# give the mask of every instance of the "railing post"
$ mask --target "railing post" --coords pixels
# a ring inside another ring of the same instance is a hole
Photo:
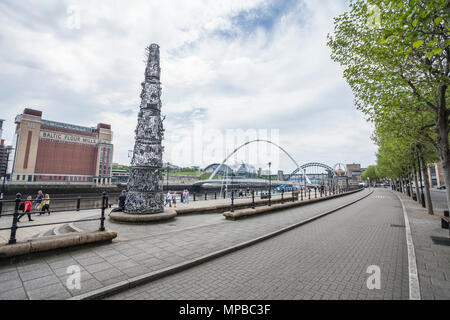
[[[253,189],[252,192],[252,209],[255,209],[255,194]]]
[[[99,231],[105,231],[104,223],[105,217],[105,212],[106,204],[108,200],[105,190],[102,195],[102,206],[101,211],[100,226]]]
[[[78,196],[77,201],[77,206],[76,211],[80,211],[80,206],[81,200],[80,196]]]
[[[8,244],[12,244],[16,243],[16,231],[18,227],[17,226],[18,215],[19,207],[21,200],[21,194],[19,193],[16,194],[15,207],[13,217],[13,222],[12,224],[10,238]]]
[[[3,200],[3,193],[1,193],[0,196],[0,218],[2,214]]]
[[[231,195],[231,207],[230,211],[233,212],[234,212],[234,190],[232,190]]]

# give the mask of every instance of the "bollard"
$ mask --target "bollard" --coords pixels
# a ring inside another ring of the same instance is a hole
[[[255,197],[254,190],[252,190],[252,209],[255,209]]]
[[[311,197],[311,189],[309,189],[308,192],[308,198],[310,201]]]
[[[301,197],[301,201],[303,201],[303,190],[300,190]]]
[[[193,196],[193,200],[195,203],[196,199],[196,194],[194,192]]]
[[[0,196],[0,218],[2,214],[3,202],[3,193],[1,193]]]
[[[105,231],[104,223],[105,217],[105,211],[108,200],[105,190],[102,194],[102,206],[101,211],[100,226],[99,231]]]
[[[21,200],[21,194],[19,193],[16,194],[15,207],[13,217],[13,225],[12,223],[10,238],[8,244],[15,244],[16,242],[16,231],[18,227],[17,224],[18,216],[19,212],[19,208]]]
[[[80,211],[80,206],[81,200],[80,196],[78,196],[77,201],[77,206],[76,211]]]
[[[317,198],[317,188],[314,188],[315,192],[315,198]]]
[[[231,194],[231,207],[230,211],[233,212],[234,212],[234,191],[232,191]]]
[[[214,198],[216,201],[217,197],[217,192],[215,192],[214,194]]]
[[[269,189],[269,197],[268,206],[271,206],[272,205],[271,198],[271,189]]]
[[[207,200],[207,193],[205,193],[205,200]]]
[[[282,205],[284,202],[283,195],[284,197],[284,190],[282,190],[281,195],[281,201]]]

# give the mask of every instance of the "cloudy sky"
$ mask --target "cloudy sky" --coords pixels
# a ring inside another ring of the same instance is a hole
[[[153,1],[145,0],[49,1],[0,0],[0,118],[6,119],[3,137],[12,143],[14,139],[14,117],[26,107],[42,110],[45,119],[95,127],[98,122],[110,123],[114,132],[114,162],[129,163],[128,150],[132,149],[145,65],[145,47],[152,43],[159,43],[161,52],[162,112],[165,116],[165,161],[180,165],[205,165],[219,161],[241,142],[251,138],[269,139],[280,145],[300,163],[316,161],[328,164],[357,162],[365,166],[374,163],[376,148],[370,139],[373,128],[354,107],[352,93],[342,76],[342,69],[331,60],[325,37],[333,30],[333,18],[348,9],[348,0],[301,0]],[[232,161],[266,162],[266,158],[254,155],[272,153],[267,159],[278,156],[257,143],[256,149],[241,150]],[[280,153],[277,163],[285,171],[295,167],[286,155]]]

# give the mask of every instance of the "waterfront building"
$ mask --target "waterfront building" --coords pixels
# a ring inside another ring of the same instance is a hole
[[[16,151],[14,157],[12,180],[17,183],[38,183],[87,184],[106,185],[111,184],[111,175],[113,152],[111,125],[100,123],[95,127],[88,127],[42,119],[42,111],[27,108],[15,118],[16,128]]]

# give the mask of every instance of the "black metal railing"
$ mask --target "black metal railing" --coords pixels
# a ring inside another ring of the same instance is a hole
[[[101,200],[101,213],[99,218],[95,218],[79,219],[46,223],[42,223],[26,225],[18,225],[19,215],[23,214],[27,215],[27,212],[22,212],[22,210],[19,210],[21,202],[22,203],[27,200],[22,199],[20,193],[17,194],[15,200],[1,200],[3,201],[14,202],[14,209],[12,214],[9,213],[3,214],[3,217],[8,216],[12,216],[13,218],[11,227],[6,227],[0,228],[0,231],[11,230],[10,238],[7,244],[12,244],[16,243],[16,233],[18,229],[45,226],[64,224],[77,222],[96,221],[100,221],[99,231],[105,231],[105,211],[108,206],[109,201],[108,196],[104,191],[101,197],[88,197],[91,199]],[[78,210],[75,211],[98,209],[99,208],[81,209],[79,205],[84,198],[78,197],[77,200],[77,206]],[[52,208],[51,213],[58,213],[70,211],[74,211],[75,210],[53,210]],[[35,213],[39,213],[43,211],[31,211],[30,214]],[[41,200],[45,202],[45,199]],[[71,200],[73,201],[73,197]]]

